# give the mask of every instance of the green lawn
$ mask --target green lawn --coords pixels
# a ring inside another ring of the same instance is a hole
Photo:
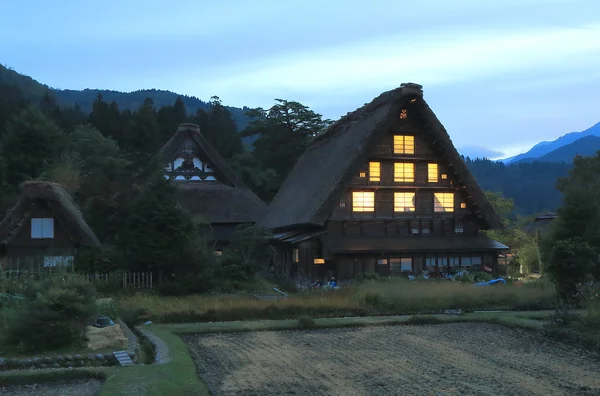
[[[165,364],[139,365],[128,367],[62,370],[46,374],[34,371],[15,373],[0,373],[0,383],[32,382],[62,378],[66,375],[71,378],[78,376],[101,376],[105,381],[100,396],[118,395],[135,396],[147,395],[152,396],[167,395],[171,396],[188,395],[209,395],[208,389],[198,376],[195,365],[188,353],[187,347],[178,335],[185,334],[223,332],[256,331],[293,329],[298,327],[298,320],[260,320],[258,321],[182,324],[156,324],[145,327],[150,331],[163,340],[168,345],[170,361]],[[339,327],[439,323],[462,322],[490,322],[539,331],[544,321],[537,319],[546,317],[553,311],[524,311],[520,312],[496,312],[474,313],[459,315],[387,316],[367,317],[329,318],[314,319],[314,328],[335,328]]]

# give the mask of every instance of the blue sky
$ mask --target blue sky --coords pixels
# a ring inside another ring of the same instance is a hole
[[[206,99],[217,94],[226,105],[271,107],[274,97],[300,101],[333,120],[406,81],[423,84],[425,98],[447,129],[456,146],[480,145],[510,155],[522,152],[541,140],[552,140],[568,132],[584,130],[600,120],[600,0],[372,0],[368,1],[306,0],[205,1],[105,0],[101,2],[26,0],[2,0],[0,18],[0,62],[53,87],[67,89],[101,88],[128,91],[149,88],[165,89]]]

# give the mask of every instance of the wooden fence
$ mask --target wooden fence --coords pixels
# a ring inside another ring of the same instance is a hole
[[[91,283],[104,282],[121,283],[123,288],[153,288],[153,274],[149,272],[123,273],[114,273],[110,274],[106,273],[102,274],[103,273],[86,274],[82,276],[86,277]]]

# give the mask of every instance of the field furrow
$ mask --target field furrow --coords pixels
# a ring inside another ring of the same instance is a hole
[[[196,362],[199,374],[214,395],[493,395],[600,395],[600,361],[579,351],[572,350],[529,333],[496,325],[480,323],[456,323],[452,324],[421,326],[389,326],[347,329],[302,331],[298,330],[189,336],[184,337]]]

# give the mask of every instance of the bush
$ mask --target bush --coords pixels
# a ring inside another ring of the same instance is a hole
[[[297,322],[298,328],[303,329],[311,329],[316,327],[316,323],[315,322],[311,317],[306,316],[302,316],[297,319]]]
[[[363,283],[369,281],[381,281],[382,279],[379,275],[373,272],[363,272],[365,273],[361,273],[355,277],[354,281],[357,283]]]
[[[96,312],[95,299],[96,295],[95,288],[83,278],[72,275],[60,275],[29,285],[24,294],[26,299],[19,303],[20,311],[10,315],[6,323],[2,341],[5,346],[28,352],[50,350],[73,345],[83,345],[86,340],[85,328],[90,322]]]

